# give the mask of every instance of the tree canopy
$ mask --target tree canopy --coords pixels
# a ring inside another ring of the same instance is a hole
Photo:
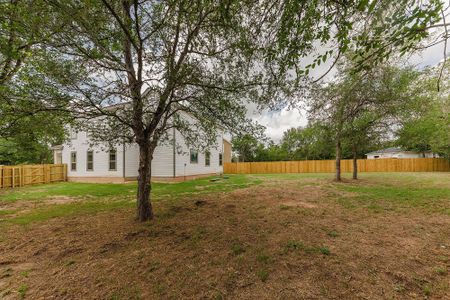
[[[450,157],[450,110],[449,86],[448,81],[444,81],[439,91],[436,88],[437,83],[440,79],[440,75],[436,70],[442,66],[425,70],[418,76],[414,82],[413,96],[409,100],[404,102],[404,106],[399,115],[399,125],[396,131],[396,145],[400,146],[408,150],[420,152],[432,152],[444,157]],[[448,67],[444,67],[444,71],[446,76],[448,75]]]

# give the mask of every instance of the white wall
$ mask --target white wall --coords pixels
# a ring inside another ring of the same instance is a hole
[[[72,139],[67,143],[63,145],[62,156],[62,162],[68,165],[68,177],[122,177],[123,155],[123,146],[117,146],[116,149],[117,162],[115,171],[109,171],[109,153],[104,145],[102,150],[102,146],[90,147],[85,132],[77,132],[77,139]],[[93,171],[87,171],[87,150],[93,150]],[[77,152],[77,167],[75,172],[71,170],[70,156],[72,151]]]
[[[139,150],[137,144],[133,144],[131,145],[127,145],[125,148],[125,177],[137,177],[138,175],[139,159]]]
[[[117,167],[116,171],[109,171],[109,155],[107,146],[89,147],[88,138],[85,132],[78,132],[76,138],[63,145],[62,156],[62,162],[68,165],[68,177],[118,177],[122,178],[124,176],[123,167],[123,145],[116,146],[117,156]],[[199,151],[198,156],[198,163],[195,164],[190,162],[190,150],[185,143],[182,135],[177,130],[175,134],[176,138],[177,149],[175,158],[176,164],[176,176],[185,176],[218,173],[223,173],[223,167],[219,165],[219,153],[223,153],[223,141],[221,133],[217,138],[216,145],[209,147],[210,155],[210,166],[205,166],[205,154]],[[172,142],[167,142],[158,146],[155,150],[154,157],[152,163],[152,176],[161,177],[173,177],[173,146]],[[139,150],[136,144],[125,146],[125,177],[137,177],[139,164]],[[87,150],[94,150],[94,167],[92,171],[87,171]],[[71,171],[70,156],[72,151],[77,152],[77,170]]]
[[[223,166],[219,166],[219,153],[223,153],[223,139],[221,133],[217,137],[216,144],[211,146],[209,149],[210,155],[210,166],[205,166],[205,153],[202,151],[198,151],[198,163],[190,163],[190,149],[186,144],[182,135],[177,131],[176,134],[177,147],[176,164],[176,176],[184,176],[206,174],[210,174],[214,173],[218,174],[223,172]]]
[[[412,152],[408,152],[403,152],[391,153],[387,153],[371,154],[367,155],[367,159],[372,159],[387,158],[422,158],[423,154],[421,153]],[[425,155],[426,158],[433,158],[433,153],[427,152]],[[375,156],[379,157],[375,158]]]
[[[154,153],[154,157],[152,161],[152,176],[163,177],[173,177],[173,150],[172,145],[161,145],[156,148]],[[126,146],[125,156],[126,156],[125,160],[126,164],[125,169],[125,177],[138,177],[139,159],[139,150],[138,145],[134,144]]]

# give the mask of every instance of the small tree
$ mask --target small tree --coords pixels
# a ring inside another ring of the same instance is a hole
[[[360,113],[357,117],[352,120],[345,127],[346,136],[345,137],[346,142],[350,147],[352,160],[352,179],[358,179],[358,167],[357,160],[360,154],[360,150],[364,150],[377,145],[381,144],[383,140],[387,140],[387,137],[390,131],[389,125],[389,120],[390,116],[386,114],[384,116],[382,112],[386,112],[385,108],[380,107],[379,110],[373,109],[366,109]]]
[[[380,67],[365,73],[354,73],[344,69],[340,74],[340,81],[321,88],[317,92],[315,98],[311,100],[310,117],[325,123],[331,128],[334,134],[336,165],[336,180],[341,181],[341,173],[342,143],[347,141],[351,145],[353,156],[353,178],[357,180],[357,154],[359,145],[377,136],[388,133],[389,125],[393,123],[398,112],[413,95],[409,87],[412,81],[418,74],[410,69],[401,70],[391,67]]]
[[[357,95],[355,98],[356,90],[359,86],[355,83],[358,81],[354,76],[349,76],[344,78],[338,83],[334,83],[322,88],[319,88],[315,98],[311,100],[309,113],[310,119],[326,124],[329,129],[333,132],[335,147],[336,168],[335,179],[340,182],[341,179],[341,173],[342,141],[344,137],[344,128],[345,124],[352,120],[359,111],[358,99]]]

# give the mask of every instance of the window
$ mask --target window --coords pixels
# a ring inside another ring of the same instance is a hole
[[[211,152],[207,151],[205,153],[205,166],[210,166],[210,153]]]
[[[190,152],[190,163],[193,164],[197,164],[198,162],[198,151],[196,150],[191,149]]]
[[[116,171],[117,167],[117,154],[115,149],[110,149],[109,152],[109,170],[112,171]]]
[[[376,159],[380,157],[377,155],[374,156],[375,160]]]
[[[77,131],[76,131],[73,129],[71,129],[70,132],[70,138],[73,140],[77,139]]]
[[[223,162],[223,154],[221,153],[219,153],[219,166],[222,166]]]
[[[93,171],[93,158],[94,154],[93,151],[89,150],[88,152],[87,150],[87,160],[86,158],[87,166],[87,171]]]
[[[77,163],[77,156],[76,152],[71,152],[71,171],[76,171]]]
[[[62,153],[63,152],[59,151],[57,153],[56,151],[55,160],[55,164],[62,164]]]

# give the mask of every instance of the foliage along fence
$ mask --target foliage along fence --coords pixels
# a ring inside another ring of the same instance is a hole
[[[224,174],[253,174],[276,173],[335,173],[335,160],[306,160],[304,161],[287,161],[265,162],[252,162],[224,163]],[[361,159],[357,160],[358,168],[358,172],[450,172],[450,160],[442,158],[404,158],[400,159],[392,158],[387,159]],[[353,172],[353,161],[349,159],[347,160],[341,160],[341,172]]]
[[[67,165],[63,164],[42,164],[40,165],[29,165],[7,166],[0,166],[0,188],[11,188],[41,183],[46,183],[62,181],[67,181]]]

